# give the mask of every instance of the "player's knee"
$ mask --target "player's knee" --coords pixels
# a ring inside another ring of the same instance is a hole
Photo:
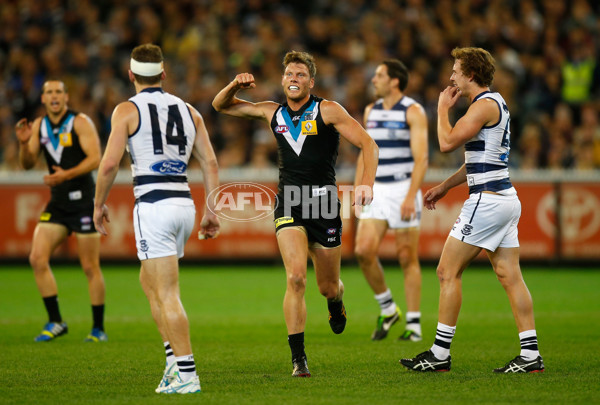
[[[40,254],[36,252],[32,251],[29,256],[29,262],[35,273],[36,272],[41,272],[46,270],[48,266],[49,260],[49,258],[45,255]]]
[[[413,254],[410,249],[411,248],[401,248],[398,253],[398,256],[399,262],[403,270],[406,271],[409,269],[415,260],[415,258]]]
[[[440,283],[441,284],[447,283],[447,282],[455,280],[457,278],[456,273],[446,266],[439,264],[436,270],[436,272],[437,276]]]
[[[83,272],[89,280],[101,275],[100,270],[99,264],[98,263],[90,262],[82,262],[81,264]]]
[[[375,258],[377,252],[372,247],[365,243],[358,242],[355,246],[354,252],[356,257],[359,262],[363,262],[371,260]]]
[[[333,299],[337,297],[338,295],[338,285],[340,285],[336,282],[329,282],[327,283],[323,283],[319,285],[319,290],[322,296],[323,296],[328,299]]]
[[[304,291],[306,286],[306,276],[299,272],[291,272],[288,276],[288,286],[294,291],[301,292],[299,291]]]
[[[522,281],[522,277],[511,274],[510,272],[500,271],[501,272],[496,272],[496,275],[498,280],[504,288],[509,288],[521,282]]]

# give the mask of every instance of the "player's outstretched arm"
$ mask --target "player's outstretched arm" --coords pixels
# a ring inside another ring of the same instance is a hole
[[[108,209],[105,205],[110,190],[119,169],[120,162],[124,153],[127,143],[129,134],[132,133],[131,128],[137,127],[138,119],[138,111],[134,104],[130,102],[125,102],[120,104],[115,108],[111,120],[111,125],[112,129],[107,143],[106,150],[99,165],[94,204],[94,223],[97,230],[105,236],[107,233],[103,222],[105,218],[109,223]]]
[[[199,160],[203,174],[204,185],[206,198],[204,213],[200,223],[200,233],[205,238],[214,238],[218,236],[220,228],[220,223],[218,218],[215,213],[215,194],[219,186],[218,163],[203,119],[200,113],[188,103],[188,107],[191,113],[197,129],[194,147],[192,151],[193,156]]]
[[[237,75],[235,79],[222,89],[215,97],[212,104],[216,111],[229,115],[249,119],[257,119],[269,122],[278,106],[277,103],[269,101],[254,103],[236,97],[237,92],[242,89],[251,89],[256,87],[255,81],[253,75],[249,73],[242,73]]]

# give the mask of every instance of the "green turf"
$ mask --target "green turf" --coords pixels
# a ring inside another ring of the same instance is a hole
[[[418,343],[395,341],[403,327],[396,325],[386,340],[372,343],[369,339],[379,309],[358,268],[345,268],[341,274],[346,286],[345,301],[349,318],[346,331],[338,337],[329,330],[325,300],[319,296],[312,270],[308,278],[306,345],[312,379],[291,379],[291,365],[282,310],[285,277],[282,269],[256,266],[224,267],[184,267],[181,273],[182,300],[190,318],[192,341],[203,392],[197,395],[163,396],[154,393],[164,366],[162,343],[151,318],[149,308],[138,281],[138,265],[103,267],[107,288],[107,308],[106,327],[110,342],[102,344],[82,343],[92,324],[85,275],[73,267],[55,266],[62,314],[69,325],[69,334],[49,343],[32,342],[45,320],[45,313],[29,267],[0,267],[0,404],[152,404],[156,403],[275,404],[510,403],[590,403],[599,402],[600,380],[598,347],[600,340],[600,271],[568,269],[527,269],[524,275],[534,299],[539,341],[547,370],[543,374],[519,375],[493,375],[491,371],[519,353],[517,332],[505,294],[488,267],[468,269],[463,277],[464,301],[452,350],[452,372],[431,374],[412,373],[400,366],[397,359],[414,355],[430,347],[435,330],[439,286],[433,268],[424,269],[422,319],[425,341]],[[402,304],[402,274],[388,266],[387,278],[398,302]]]

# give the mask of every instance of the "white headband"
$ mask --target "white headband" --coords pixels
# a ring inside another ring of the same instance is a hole
[[[134,60],[136,59],[130,58],[130,70],[135,74],[140,76],[149,77],[155,76],[161,74],[163,71],[163,62],[156,63],[152,62],[141,62]]]

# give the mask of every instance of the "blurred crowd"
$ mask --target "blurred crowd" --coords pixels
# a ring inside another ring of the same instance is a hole
[[[263,123],[225,117],[212,110],[211,101],[218,91],[241,72],[253,72],[258,86],[240,95],[250,100],[285,100],[281,90],[282,58],[288,50],[305,50],[317,58],[316,95],[340,102],[361,123],[364,107],[375,98],[370,81],[379,62],[392,57],[402,60],[411,72],[406,94],[423,103],[429,119],[430,167],[455,168],[463,162],[462,150],[447,154],[439,153],[436,131],[438,93],[448,85],[453,62],[449,52],[456,46],[478,46],[489,50],[498,62],[493,88],[504,96],[511,112],[511,165],[520,169],[554,168],[587,170],[600,168],[600,4],[595,0],[177,0],[2,0],[0,6],[0,170],[19,170],[18,146],[14,133],[14,123],[23,116],[31,120],[45,112],[40,107],[41,85],[49,78],[61,78],[68,86],[71,108],[91,116],[105,145],[110,129],[110,117],[115,105],[135,94],[127,75],[130,52],[137,45],[151,42],[163,47],[167,77],[164,88],[195,106],[203,115],[222,168],[243,167],[270,168],[276,165],[277,153],[274,137]],[[337,165],[341,167],[354,167],[357,149],[342,141]],[[454,120],[468,108],[464,99],[454,111]]]

